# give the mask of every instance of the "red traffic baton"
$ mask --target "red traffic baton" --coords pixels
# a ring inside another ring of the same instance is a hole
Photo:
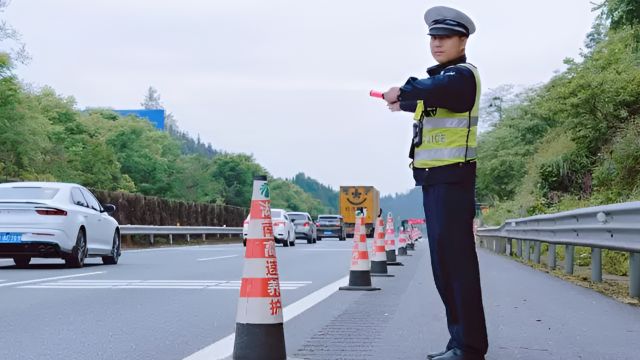
[[[373,97],[377,98],[384,99],[384,93],[379,91],[373,90],[370,91],[370,96]]]

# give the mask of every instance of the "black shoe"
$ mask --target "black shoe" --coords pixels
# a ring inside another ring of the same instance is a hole
[[[471,355],[463,353],[460,349],[455,348],[450,350],[444,354],[440,356],[434,357],[433,360],[485,360],[484,356],[475,355]]]
[[[430,360],[443,355],[447,353],[449,351],[447,350],[443,350],[443,351],[436,353],[428,354],[426,358]]]

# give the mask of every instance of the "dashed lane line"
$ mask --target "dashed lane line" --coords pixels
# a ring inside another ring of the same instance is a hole
[[[86,276],[95,275],[106,273],[103,271],[98,271],[100,272],[95,272],[78,274],[72,275],[53,277],[21,281],[5,283],[0,284],[0,287],[16,286],[21,285],[42,282],[63,279]]]
[[[197,259],[197,261],[207,261],[220,259],[229,258],[237,257],[239,255],[229,255],[225,256],[222,256],[206,258]]]

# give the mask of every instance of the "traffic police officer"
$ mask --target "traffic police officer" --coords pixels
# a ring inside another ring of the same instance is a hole
[[[434,282],[445,307],[450,339],[443,352],[428,355],[428,359],[443,360],[471,360],[484,359],[488,346],[477,255],[475,247],[472,225],[475,214],[476,141],[480,92],[480,81],[477,69],[466,61],[465,48],[469,36],[475,32],[475,25],[467,15],[455,9],[441,6],[429,9],[424,17],[429,29],[431,54],[439,64],[427,70],[429,77],[424,79],[409,78],[402,87],[393,87],[383,94],[391,111],[408,111],[414,113],[414,136],[410,154],[416,186],[422,186]]]

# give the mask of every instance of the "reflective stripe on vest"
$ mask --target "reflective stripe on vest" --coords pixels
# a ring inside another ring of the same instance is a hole
[[[477,69],[469,64],[457,64],[471,70],[476,80],[476,96],[473,109],[469,112],[457,113],[441,108],[435,109],[435,115],[431,116],[430,112],[425,113],[423,101],[418,101],[414,116],[414,120],[423,122],[422,144],[415,148],[413,168],[429,168],[473,160],[476,158],[477,131],[481,85]]]

